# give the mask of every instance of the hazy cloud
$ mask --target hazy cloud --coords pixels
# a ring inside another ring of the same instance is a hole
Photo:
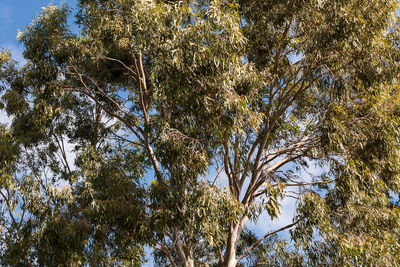
[[[11,43],[7,43],[5,44],[0,44],[0,48],[6,49],[10,50],[12,55],[13,59],[17,61],[19,66],[25,65],[26,61],[23,56],[23,48]]]
[[[296,213],[296,204],[297,200],[287,197],[281,202],[282,207],[281,208],[281,215],[277,218],[271,220],[270,216],[265,211],[261,214],[256,222],[247,222],[247,226],[259,236],[261,236],[267,233],[278,229],[292,223]]]
[[[0,124],[6,124],[10,125],[11,124],[11,120],[4,111],[0,110]]]

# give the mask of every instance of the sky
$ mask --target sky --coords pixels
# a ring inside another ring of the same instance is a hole
[[[64,2],[74,7],[76,1],[72,0],[61,1],[57,0],[0,0],[0,48],[9,49],[12,53],[13,57],[21,64],[25,63],[22,56],[23,48],[22,44],[18,43],[16,39],[18,31],[23,31],[25,27],[31,23],[35,15],[42,11],[42,7],[52,3],[56,4]],[[286,198],[283,202],[282,216],[278,219],[271,221],[266,214],[262,215],[257,223],[252,223],[247,225],[258,234],[262,235],[269,231],[276,229],[291,223],[294,213],[295,200]],[[0,111],[0,123],[10,123],[10,120],[4,112]],[[150,262],[144,266],[152,266]],[[316,169],[310,170],[315,173]]]
[[[19,30],[23,31],[28,24],[29,26],[35,16],[42,11],[42,8],[52,3],[56,4],[62,2],[62,1],[58,0],[0,0],[0,48],[10,50],[14,58],[19,64],[23,64],[24,60],[22,55],[23,51],[23,47],[22,44],[18,43],[16,39]],[[5,124],[10,123],[10,120],[3,111],[0,111],[0,123]],[[69,3],[74,7],[75,0],[63,1],[63,2]]]
[[[13,53],[14,58],[18,61],[22,61],[22,45],[16,41],[16,37],[19,30],[23,31],[25,27],[31,23],[35,15],[37,15],[42,9],[41,8],[51,3],[59,3],[62,1],[38,0],[0,0],[0,47],[10,49]],[[64,1],[67,2],[73,3],[76,1]]]

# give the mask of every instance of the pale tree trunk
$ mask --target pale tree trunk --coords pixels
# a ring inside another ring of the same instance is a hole
[[[222,265],[224,267],[234,267],[237,265],[236,252],[238,240],[246,222],[247,222],[248,218],[247,216],[243,216],[236,225],[231,225],[226,249],[224,256],[224,261]]]
[[[186,254],[182,251],[184,250],[179,249],[178,252],[179,258],[182,265],[179,265],[181,266],[183,265],[185,267],[195,267],[193,258],[188,255],[184,255]]]
[[[188,267],[194,267],[194,260],[188,257],[187,259],[186,257],[185,265],[183,266]]]
[[[227,267],[235,267],[237,263],[236,260],[236,250],[238,239],[238,232],[235,226],[233,229],[232,226],[229,235],[226,249],[224,257],[224,261],[222,265],[222,266]]]
[[[183,265],[185,267],[195,267],[193,258],[188,255],[185,255],[181,249],[180,251],[178,251],[179,258],[182,265],[179,265],[181,266]]]
[[[175,232],[175,238],[174,242],[175,248],[178,254],[180,262],[184,264],[181,264],[185,267],[194,267],[194,260],[192,248],[189,242],[188,241],[189,244],[186,243],[186,242],[183,244],[181,243],[180,236],[179,232]],[[185,253],[184,244],[187,245],[185,246],[187,251]]]

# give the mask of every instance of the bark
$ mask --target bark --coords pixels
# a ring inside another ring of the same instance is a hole
[[[190,258],[187,258],[185,262],[185,265],[183,266],[188,267],[194,267],[194,260]]]
[[[236,253],[237,245],[239,238],[244,226],[248,219],[248,217],[247,216],[243,216],[236,225],[231,225],[226,250],[224,256],[224,261],[221,266],[228,267],[234,267],[236,266],[238,262],[236,258]]]
[[[189,253],[186,253],[183,245],[180,240],[180,236],[178,232],[175,232],[174,237],[175,239],[174,244],[176,251],[178,254],[180,262],[184,264],[182,265],[185,267],[194,267],[193,253],[191,249],[189,247]]]
[[[238,231],[235,226],[235,228],[231,229],[228,239],[228,241],[223,263],[222,266],[227,267],[232,267],[236,266],[237,262],[236,261],[236,250],[238,239]]]

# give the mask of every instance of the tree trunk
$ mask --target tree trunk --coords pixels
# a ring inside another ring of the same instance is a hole
[[[185,253],[184,246],[181,242],[179,233],[177,232],[175,232],[175,239],[174,243],[176,251],[178,254],[180,261],[181,264],[183,264],[178,266],[190,267],[194,267],[193,252],[190,245],[188,247],[186,243],[186,246],[187,250]]]
[[[235,267],[237,263],[236,260],[236,249],[238,240],[237,229],[238,231],[237,227],[234,227],[233,230],[231,226],[231,230],[229,234],[228,241],[224,257],[224,262],[222,266],[227,267]]]
[[[231,225],[226,249],[224,256],[224,261],[222,265],[222,266],[227,267],[235,267],[237,264],[236,253],[237,245],[239,238],[244,226],[247,221],[248,217],[244,215],[239,221],[236,225]]]
[[[183,266],[188,267],[194,267],[194,260],[188,257],[187,256],[185,263],[185,265]]]

